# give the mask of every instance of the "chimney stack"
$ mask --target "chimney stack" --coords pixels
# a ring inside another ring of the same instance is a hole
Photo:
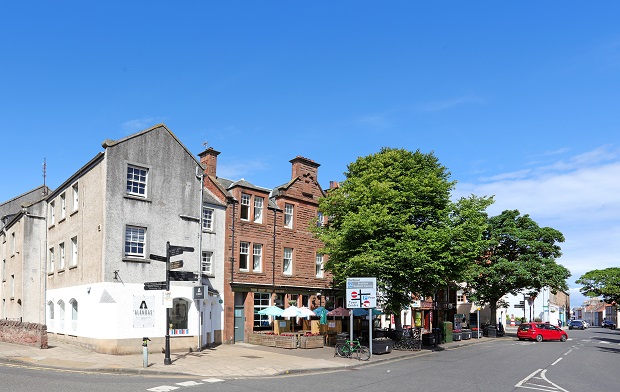
[[[210,147],[198,155],[200,157],[200,161],[205,167],[205,175],[210,176],[216,177],[217,161],[217,156],[221,153]]]

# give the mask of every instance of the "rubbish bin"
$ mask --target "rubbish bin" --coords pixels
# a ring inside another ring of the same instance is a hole
[[[433,333],[435,336],[435,346],[437,346],[443,342],[443,333],[441,328],[433,328]]]
[[[347,333],[338,333],[336,336],[336,344],[345,344],[348,339],[349,334]]]
[[[497,332],[496,325],[488,325],[486,328],[486,335],[491,338],[491,337],[493,338],[497,337]]]
[[[424,333],[426,334],[422,334],[422,344],[426,346],[432,346],[436,345],[436,337],[434,333]]]

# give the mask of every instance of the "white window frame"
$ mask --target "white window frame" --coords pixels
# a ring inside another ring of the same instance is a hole
[[[72,187],[73,205],[72,204],[73,211],[77,211],[79,207],[79,187],[78,183],[74,183]]]
[[[50,220],[50,226],[55,224],[55,201],[53,201],[49,203],[50,209],[49,214]]]
[[[293,269],[293,248],[284,248],[283,257],[283,274],[288,276],[292,275]]]
[[[214,208],[208,208],[210,207],[203,206],[203,214],[202,227],[204,231],[213,231]]]
[[[134,165],[127,165],[126,176],[126,190],[127,194],[136,197],[147,198],[148,194],[148,189],[149,171],[147,168]]]
[[[129,225],[125,227],[124,248],[124,257],[131,258],[137,258],[144,259],[146,258],[147,236],[147,230],[145,227],[133,226]]]
[[[78,263],[78,240],[77,236],[71,238],[71,244],[72,248],[71,253],[71,263],[70,267],[76,267]]]
[[[320,253],[316,253],[315,270],[315,276],[318,278],[323,278],[324,276],[324,255]]]
[[[263,219],[263,215],[264,199],[263,197],[255,196],[254,197],[254,222],[258,223],[262,223]]]
[[[261,244],[253,244],[253,272],[258,273],[262,272],[262,255],[263,245]]]
[[[64,270],[65,268],[65,246],[64,242],[63,242],[59,244],[59,270]]]
[[[318,227],[322,227],[324,223],[324,216],[322,212],[318,212],[317,215],[317,221],[316,226]]]
[[[66,194],[63,192],[60,196],[60,218],[61,220],[66,218]]]
[[[249,271],[249,249],[250,243],[248,242],[242,241],[240,242],[239,253],[239,267],[240,271]]]
[[[202,251],[201,260],[201,270],[202,274],[209,275],[213,275],[213,252],[209,251]]]
[[[13,274],[11,275],[10,288],[10,298],[14,298],[15,296],[15,275]]]
[[[250,209],[251,199],[251,195],[246,193],[242,193],[241,195],[240,208],[240,219],[246,221],[250,220],[249,219]]]
[[[295,205],[286,203],[285,205],[284,218],[284,227],[289,229],[293,228],[294,212],[294,206]]]

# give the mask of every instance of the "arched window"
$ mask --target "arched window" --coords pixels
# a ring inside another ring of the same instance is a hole
[[[63,300],[59,300],[57,303],[59,307],[59,327],[62,331],[64,329],[65,311],[65,304]]]
[[[189,301],[185,299],[181,298],[173,298],[173,307],[170,311],[171,314],[170,319],[172,326],[170,333],[172,335],[184,335],[189,333],[188,328],[188,313],[190,305]]]
[[[71,305],[71,328],[74,332],[75,331],[77,330],[78,310],[78,302],[73,297],[69,302]]]

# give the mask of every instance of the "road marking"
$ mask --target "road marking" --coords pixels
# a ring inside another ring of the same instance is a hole
[[[558,359],[554,362],[550,365],[553,366],[561,361],[563,358],[560,358]]]
[[[598,343],[603,344],[610,344],[610,342],[608,341],[601,341]]]
[[[193,386],[202,385],[202,383],[194,381],[184,381],[186,382],[182,382],[176,383],[176,385],[185,386],[183,387]]]
[[[572,352],[572,349],[569,349],[564,355],[566,356]]]
[[[165,386],[161,386],[147,389],[148,391],[157,392],[167,392],[179,389],[179,387],[171,386],[167,386],[163,385]]]
[[[547,369],[538,369],[515,385],[516,388],[521,388],[537,390],[544,391],[555,391],[570,392],[564,389],[547,379],[545,374]],[[534,377],[539,373],[540,373],[540,377]],[[541,383],[542,380],[545,383]]]
[[[211,378],[207,379],[203,379],[202,381],[208,382],[210,383],[223,382],[226,380],[215,378]]]

